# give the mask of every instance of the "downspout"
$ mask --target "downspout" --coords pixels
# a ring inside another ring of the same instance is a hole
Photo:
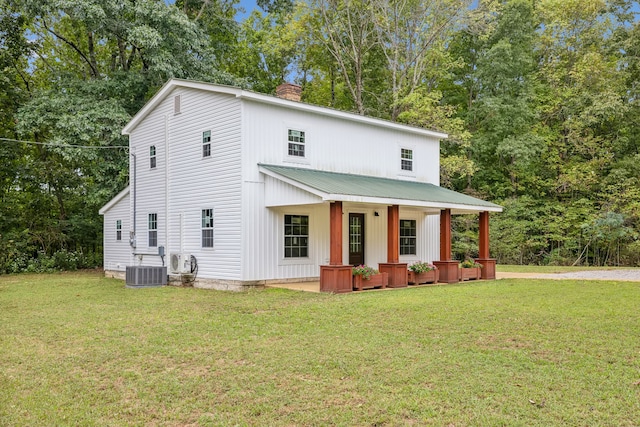
[[[165,236],[165,246],[168,250],[169,246],[168,244],[169,242],[169,117],[168,113],[165,117],[165,172]],[[162,257],[163,267],[164,265],[164,257]]]
[[[137,240],[136,229],[137,207],[136,203],[137,193],[136,184],[137,162],[135,152],[130,154],[133,158],[133,178],[132,182],[133,196],[133,229],[130,236],[130,246],[135,249],[136,247],[136,238]]]

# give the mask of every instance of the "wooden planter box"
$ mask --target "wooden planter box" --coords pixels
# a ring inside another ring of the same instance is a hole
[[[322,265],[324,266],[320,266],[320,292],[332,292],[337,293],[352,292],[352,269],[351,265],[341,266]]]
[[[427,272],[419,273],[414,272],[410,270],[408,272],[408,280],[409,284],[415,284],[415,285],[423,283],[437,283],[439,278],[439,271],[436,269]]]
[[[379,263],[379,269],[380,273],[388,273],[388,280],[387,287],[392,288],[397,288],[406,287],[408,284],[408,263]]]
[[[481,268],[479,267],[474,267],[472,268],[460,268],[459,271],[459,277],[461,281],[466,280],[476,280],[480,278],[481,276]]]
[[[360,290],[378,288],[386,288],[388,284],[388,273],[379,273],[381,274],[372,275],[369,279],[365,279],[360,275],[353,275],[353,290]]]

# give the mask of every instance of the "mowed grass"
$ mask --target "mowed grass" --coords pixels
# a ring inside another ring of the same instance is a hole
[[[605,270],[636,270],[639,268],[602,266],[547,266],[525,265],[508,265],[498,264],[496,267],[497,271],[502,272],[533,273],[562,273],[582,271],[591,271],[596,270],[600,271]]]
[[[342,295],[314,294],[274,289],[244,293],[230,293],[184,288],[125,289],[123,282],[88,273],[0,276],[0,425],[15,426],[120,426],[124,425],[193,426],[408,426],[638,426],[640,415],[640,284],[626,282],[503,280]]]

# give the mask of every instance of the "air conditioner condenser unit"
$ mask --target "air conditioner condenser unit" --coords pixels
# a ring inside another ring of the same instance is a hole
[[[191,258],[189,254],[175,253],[170,254],[169,264],[170,272],[173,274],[177,274],[190,273],[190,258]]]

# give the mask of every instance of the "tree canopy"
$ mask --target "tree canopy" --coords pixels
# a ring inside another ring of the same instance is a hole
[[[442,143],[441,185],[502,204],[506,212],[492,217],[492,250],[500,263],[609,264],[639,265],[640,183],[640,31],[638,2],[627,0],[368,0],[265,0],[242,21],[235,20],[238,0],[177,0],[174,4],[159,0],[0,0],[0,175],[0,273],[42,267],[59,252],[81,254],[99,265],[102,248],[100,207],[128,183],[126,139],[119,134],[123,126],[168,78],[177,77],[236,85],[267,93],[287,79],[301,84],[306,102],[445,131],[451,136]],[[478,222],[462,216],[456,220],[456,256],[475,256],[474,232]]]

